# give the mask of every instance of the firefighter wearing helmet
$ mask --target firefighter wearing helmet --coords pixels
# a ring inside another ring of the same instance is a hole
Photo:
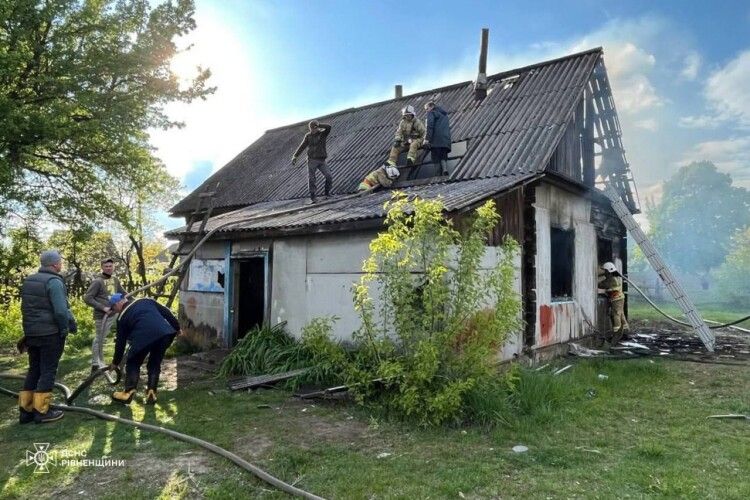
[[[426,133],[426,129],[421,120],[416,117],[414,107],[409,104],[401,110],[402,117],[395,134],[394,141],[387,163],[388,166],[395,166],[401,152],[407,150],[407,167],[416,163],[417,155],[423,143]]]
[[[623,292],[623,280],[615,265],[611,262],[606,262],[600,267],[598,287],[600,292],[606,295],[610,306],[610,316],[612,323],[613,334],[610,343],[612,346],[616,345],[629,330],[629,326],[624,311],[625,296]]]

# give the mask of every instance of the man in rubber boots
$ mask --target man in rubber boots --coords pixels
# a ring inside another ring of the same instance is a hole
[[[426,129],[420,120],[416,118],[413,106],[408,105],[402,109],[402,118],[399,124],[394,138],[394,142],[387,161],[387,166],[395,166],[401,151],[408,150],[407,157],[407,166],[415,165],[417,159],[417,155],[425,137]]]
[[[599,292],[606,294],[610,307],[610,315],[612,323],[613,335],[610,343],[613,347],[620,341],[625,333],[629,332],[629,325],[625,316],[624,311],[625,296],[623,292],[623,281],[615,265],[611,262],[607,262],[602,265],[598,274],[599,281],[598,284]]]
[[[115,293],[125,293],[118,278],[114,276],[114,259],[106,258],[101,261],[101,273],[93,279],[84,296],[84,301],[92,308],[95,325],[95,335],[92,344],[92,353],[91,372],[106,366],[103,357],[103,348],[105,340],[115,323],[115,315],[111,313],[111,308],[109,304],[109,297]]]
[[[293,155],[292,160],[292,165],[295,165],[299,155],[307,148],[308,164],[308,185],[310,197],[313,204],[317,201],[316,192],[316,170],[320,170],[325,179],[324,191],[325,197],[329,197],[331,193],[332,181],[332,177],[326,163],[327,154],[326,145],[327,138],[331,130],[331,126],[326,124],[321,124],[316,120],[311,120],[308,125],[309,131]]]
[[[20,423],[45,423],[55,421],[63,417],[63,411],[50,408],[57,369],[64,348],[67,332],[77,332],[77,325],[69,307],[65,286],[61,272],[63,264],[61,254],[55,250],[48,250],[41,254],[39,271],[25,279],[21,289],[21,309],[24,336],[18,344],[19,350],[28,352],[29,366],[23,387],[19,394]]]
[[[423,146],[430,150],[431,160],[434,164],[439,164],[441,169],[441,175],[449,175],[447,164],[448,153],[451,151],[451,135],[450,124],[447,112],[443,109],[436,105],[434,101],[428,101],[423,108],[427,111],[425,140]]]
[[[111,370],[120,365],[125,351],[126,343],[130,345],[127,356],[125,375],[124,390],[113,392],[112,400],[126,405],[131,402],[135,393],[139,379],[141,366],[148,356],[147,368],[148,376],[145,404],[154,404],[157,399],[157,388],[164,354],[180,330],[179,322],[169,309],[150,298],[142,298],[128,301],[123,294],[117,293],[112,295],[109,302],[114,312],[119,314],[116,337],[114,357],[110,366]]]

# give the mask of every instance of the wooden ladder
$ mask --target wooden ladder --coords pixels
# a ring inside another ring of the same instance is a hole
[[[194,210],[189,218],[186,226],[188,233],[203,211],[202,220],[198,231],[195,235],[189,250],[187,248],[189,243],[184,235],[180,240],[177,247],[173,253],[169,264],[165,272],[173,269],[178,260],[183,253],[189,254],[200,240],[204,233],[207,223],[211,216],[214,204],[214,198],[219,185],[217,182],[216,188],[212,191],[205,191],[198,194],[198,201]],[[155,294],[157,298],[167,297],[166,307],[171,308],[173,302],[186,274],[192,257],[182,262],[179,270],[176,274],[176,280],[173,281],[173,286],[168,295],[164,293],[167,281],[159,285]],[[208,200],[205,210],[203,208],[203,204],[204,200]]]

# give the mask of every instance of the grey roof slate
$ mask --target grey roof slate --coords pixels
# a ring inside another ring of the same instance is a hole
[[[407,104],[415,106],[421,118],[423,103],[434,99],[450,114],[453,141],[468,140],[468,148],[451,173],[451,180],[457,181],[543,172],[595,66],[602,54],[600,48],[490,76],[488,96],[482,100],[475,100],[472,82],[465,82],[412,95],[338,112],[318,119],[333,125],[327,144],[328,162],[333,178],[333,195],[354,193],[361,179],[385,160],[400,116],[400,109]],[[290,159],[307,129],[306,121],[268,131],[170,210],[175,214],[187,214],[193,210],[200,192],[213,189],[219,181],[213,207],[224,209],[270,202],[299,199],[307,196],[306,160],[292,167]],[[504,79],[516,75],[520,77],[508,87]]]
[[[358,195],[336,195],[322,203],[311,205],[305,199],[279,200],[260,203],[213,217],[208,221],[205,230],[209,231],[224,225],[213,238],[221,240],[222,234],[268,230],[293,230],[317,226],[376,219],[382,219],[385,215],[384,205],[391,197],[395,190],[379,190]],[[410,196],[418,196],[425,199],[441,198],[448,212],[468,207],[495,194],[540,176],[536,173],[517,173],[482,179],[475,179],[459,182],[452,181],[401,188],[398,190]],[[166,235],[172,239],[199,230],[200,223],[196,222],[189,228],[185,226],[169,231]]]

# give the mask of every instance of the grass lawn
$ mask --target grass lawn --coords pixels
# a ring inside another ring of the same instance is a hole
[[[734,308],[723,303],[712,301],[708,299],[701,302],[700,297],[695,297],[695,303],[696,307],[704,318],[709,320],[718,321],[723,323],[730,322],[750,314],[750,310],[746,307],[738,310],[733,310]],[[652,320],[665,321],[665,318],[649,304],[639,296],[636,292],[632,292],[629,297],[628,307],[630,317],[635,318]],[[657,302],[660,308],[672,316],[682,321],[687,321],[678,306],[672,300],[664,299],[666,300]],[[750,328],[750,319],[737,325],[744,328]]]
[[[504,426],[495,429],[465,428],[416,429],[375,418],[346,403],[297,402],[282,390],[230,393],[220,379],[202,381],[162,390],[157,407],[144,407],[140,399],[128,408],[105,403],[89,405],[115,414],[161,425],[200,437],[231,450],[287,482],[327,498],[502,498],[637,497],[750,498],[750,421],[706,419],[707,415],[722,413],[750,413],[750,369],[741,367],[642,359],[623,361],[581,361],[558,377],[565,396],[557,408],[534,407],[526,415],[511,415]],[[281,494],[224,460],[170,438],[72,413],[56,424],[18,426],[15,401],[0,394],[0,498],[284,498]],[[105,457],[126,462],[124,467],[51,466],[48,474],[37,473],[25,463],[26,450],[33,450],[33,443],[51,443],[51,450],[84,453],[88,459]],[[72,387],[86,376],[88,357],[84,354],[66,357],[58,378]],[[22,371],[24,358],[0,355],[0,371]],[[87,397],[110,393],[105,383],[96,383]],[[516,454],[510,448],[521,443],[530,451]],[[18,387],[6,379],[0,385]]]

